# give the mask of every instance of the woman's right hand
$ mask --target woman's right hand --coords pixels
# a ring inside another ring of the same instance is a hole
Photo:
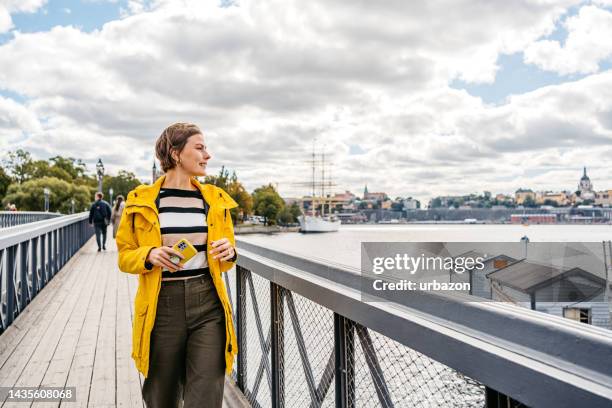
[[[179,252],[175,251],[172,247],[168,246],[162,246],[151,250],[146,261],[156,266],[160,266],[163,268],[165,268],[171,272],[175,272],[178,270],[182,270],[183,266],[179,264],[175,264],[169,260],[171,256],[178,256],[181,260],[185,257]]]

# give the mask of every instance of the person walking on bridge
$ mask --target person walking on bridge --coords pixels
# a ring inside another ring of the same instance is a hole
[[[117,195],[117,199],[112,211],[111,218],[111,222],[113,226],[113,238],[115,239],[118,228],[123,211],[125,204],[123,195]]]
[[[211,184],[201,184],[196,177],[206,175],[206,165],[211,158],[203,134],[196,125],[188,123],[176,123],[165,129],[156,141],[156,155],[165,173],[151,185],[140,185],[128,194],[116,237],[119,254],[118,264],[121,271],[139,275],[139,284],[135,299],[132,344],[132,356],[138,369],[145,377],[142,389],[143,400],[148,408],[172,408],[180,406],[181,399],[185,408],[205,407],[222,408],[225,374],[231,374],[234,357],[238,350],[232,319],[232,312],[222,274],[234,266],[236,258],[233,224],[229,210],[238,204],[223,190]],[[181,239],[186,239],[198,250],[193,257],[182,263],[183,255],[171,247]]]
[[[102,249],[106,250],[107,227],[110,222],[111,212],[110,204],[103,200],[103,192],[96,192],[96,201],[92,204],[90,208],[89,221],[90,225],[94,224],[97,246],[98,244],[98,253]]]

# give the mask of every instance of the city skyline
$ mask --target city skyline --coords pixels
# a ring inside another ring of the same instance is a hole
[[[481,2],[396,3],[384,8],[366,4],[321,3],[230,1],[81,1],[30,0],[2,2],[0,12],[0,152],[24,148],[39,160],[58,155],[82,158],[91,172],[100,156],[111,174],[126,169],[148,182],[153,162],[155,138],[173,121],[193,121],[202,127],[212,154],[209,171],[215,175],[222,165],[236,172],[249,191],[267,182],[277,183],[283,197],[309,193],[292,185],[310,178],[307,163],[315,136],[318,150],[328,151],[332,177],[341,190],[361,191],[366,183],[375,191],[385,191],[391,196],[413,196],[423,202],[434,196],[486,191],[511,193],[520,187],[556,191],[572,189],[582,166],[586,166],[597,190],[612,188],[612,87],[612,14],[610,1],[498,2],[486,8]]]

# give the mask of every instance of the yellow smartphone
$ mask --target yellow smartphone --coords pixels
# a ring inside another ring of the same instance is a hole
[[[175,243],[172,248],[176,251],[181,253],[185,257],[181,260],[178,256],[171,256],[170,259],[175,264],[181,263],[185,263],[196,255],[198,251],[186,238],[182,238],[182,239]]]

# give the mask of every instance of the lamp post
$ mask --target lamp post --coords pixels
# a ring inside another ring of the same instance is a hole
[[[73,197],[71,200],[71,214],[74,214],[75,210],[74,211],[75,201]]]
[[[112,187],[110,189],[109,187],[110,203],[112,207],[113,204],[113,193],[114,191]]]
[[[45,187],[43,190],[44,196],[44,211],[47,212],[49,211],[49,197],[50,191],[49,189]]]
[[[521,237],[520,241],[524,243],[525,244],[524,253],[524,258],[527,259],[528,252],[528,248],[529,238],[525,235],[526,236]]]
[[[102,192],[102,181],[104,173],[104,167],[100,157],[96,165],[97,174],[98,178],[98,191]]]

